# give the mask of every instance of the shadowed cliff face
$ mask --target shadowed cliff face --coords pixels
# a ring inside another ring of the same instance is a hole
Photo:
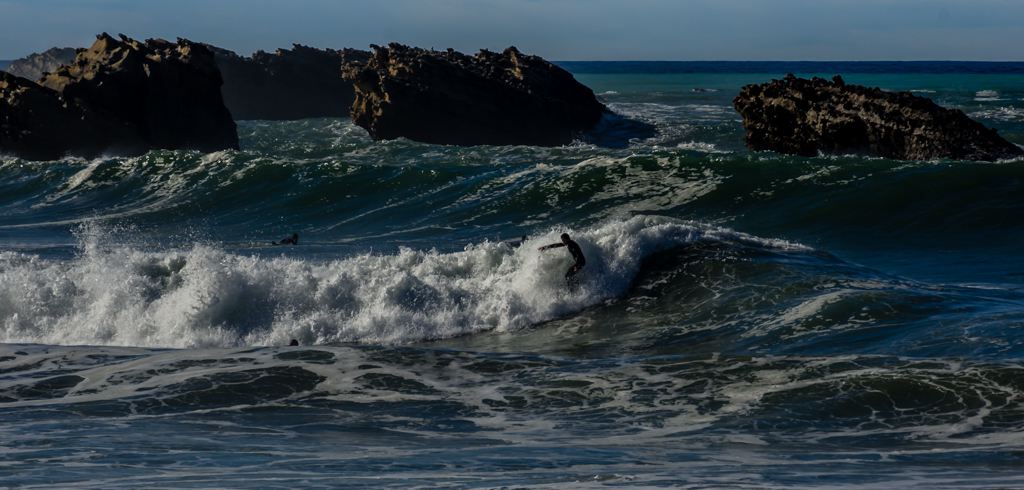
[[[350,49],[338,50],[318,49],[295,44],[291,50],[280,49],[273,53],[260,51],[248,58],[242,57],[230,51],[210,46],[213,51],[224,81],[222,92],[225,103],[236,120],[264,119],[275,120],[289,120],[320,117],[347,117],[354,98],[352,83],[341,78],[341,67],[348,62],[364,62],[371,56],[369,52]]]
[[[734,101],[734,106],[743,117],[747,144],[751,149],[810,156],[820,153],[837,154],[860,154],[906,160],[953,159],[991,161],[1024,155],[1024,150],[1000,137],[997,132],[970,119],[962,111],[942,108],[928,99],[915,96],[907,92],[893,93],[879,89],[847,84],[838,75],[831,82],[820,78],[802,79],[790,76],[764,84],[745,86]]]
[[[11,61],[9,66],[5,68],[7,72],[17,76],[31,80],[37,80],[47,73],[55,71],[61,66],[71,62],[76,57],[76,50],[73,48],[58,48],[54,47],[42,53],[34,53],[23,58]]]
[[[78,53],[74,61],[49,74],[40,81],[42,85],[57,92],[67,99],[100,109],[117,119],[138,129],[138,141],[128,145],[144,149],[152,148],[212,151],[239,147],[235,125],[223,102],[220,90],[222,80],[212,53],[203,45],[180,39],[175,43],[162,40],[148,40],[143,43],[123,36],[118,40],[102,33],[91,47]]]
[[[386,47],[374,46],[374,53],[366,63],[349,63],[344,70],[344,76],[355,86],[355,101],[351,109],[354,122],[367,130],[374,139],[393,139],[403,137],[422,142],[461,145],[530,145],[551,146],[569,143],[583,132],[594,127],[607,110],[596,98],[591,90],[578,82],[566,71],[536,56],[524,55],[513,47],[499,53],[483,51],[472,57],[450,50],[442,52],[409,47],[393,43]]]
[[[66,101],[55,92],[24,78],[17,77],[8,73],[0,72],[0,151],[9,152],[27,159],[40,160],[57,159],[70,152],[85,156],[94,156],[108,148],[113,140],[133,140],[137,133],[131,128],[115,120],[104,113],[79,104]]]
[[[73,61],[48,74],[38,83],[4,73],[0,79],[0,151],[31,159],[53,159],[68,155],[92,157],[101,153],[138,155],[150,149],[180,149],[212,151],[239,147],[236,127],[223,103],[220,92],[221,80],[211,52],[201,45],[184,40],[173,43],[162,40],[149,40],[143,43],[122,36],[119,41],[103,33],[90,48],[79,51]]]

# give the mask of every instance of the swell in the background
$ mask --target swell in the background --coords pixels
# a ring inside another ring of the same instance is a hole
[[[766,78],[760,75],[588,75],[588,82],[616,111],[656,124],[659,135],[618,150],[582,144],[558,148],[506,147],[449,147],[401,141],[374,142],[347,120],[241,123],[243,150],[208,154],[156,151],[140,157],[31,163],[9,158],[0,161],[0,237],[4,242],[6,339],[61,343],[84,342],[163,346],[279,343],[294,335],[308,342],[399,342],[451,337],[482,330],[515,330],[564,316],[633,335],[621,345],[644,352],[675,345],[703,346],[701,338],[731,338],[738,351],[788,351],[785,345],[804,345],[807,353],[823,350],[825,331],[852,328],[851,342],[864,352],[999,355],[1017,352],[1017,343],[990,344],[1000,325],[1016,325],[1012,311],[1024,272],[1021,253],[1023,171],[1019,163],[901,162],[855,157],[802,158],[744,151],[738,117],[728,104],[739,84]],[[857,82],[928,92],[941,101],[970,111],[1012,138],[1024,127],[1016,107],[1022,95],[1005,76],[873,75]],[[527,281],[541,258],[497,244],[500,240],[549,234],[567,228],[596,243],[600,237],[621,236],[594,250],[599,262],[620,264],[614,271],[597,269],[582,296],[560,296],[559,262]],[[724,228],[806,244],[823,252],[806,266],[815,279],[786,285],[759,277],[789,277],[807,257],[738,254],[730,245],[694,253],[691,239],[657,237],[644,224],[628,233],[610,231],[644,222],[651,215],[697,235]],[[899,345],[863,338],[858,324],[918,336],[938,320],[964,324],[948,353],[924,340]],[[682,271],[643,306],[645,278]],[[301,247],[267,249],[268,242],[296,231],[301,235]],[[593,342],[597,350],[626,338],[615,334]],[[734,262],[757,266],[739,273],[728,267]],[[708,268],[697,275],[687,268],[692,262]],[[659,327],[688,325],[660,336]],[[515,295],[541,298],[516,304]],[[601,302],[626,298],[615,306]],[[800,337],[796,344],[777,341]]]
[[[589,147],[546,149],[529,148],[459,149],[394,142],[342,152],[317,149],[328,155],[266,155],[254,150],[203,155],[181,152],[153,152],[140,158],[34,163],[7,161],[0,169],[0,236],[11,249],[46,253],[48,246],[67,256],[76,244],[71,232],[80,223],[97,221],[132,227],[122,238],[127,243],[183,246],[196,241],[215,242],[240,251],[299,231],[307,251],[395,251],[400,245],[453,251],[471,243],[515,237],[562,225],[584,226],[645,213],[717,223],[764,236],[781,237],[813,245],[871,265],[919,277],[968,282],[989,281],[1018,284],[1024,277],[1020,254],[1009,253],[1024,239],[1024,168],[1019,163],[967,164],[959,162],[897,162],[849,157],[804,159],[764,154],[733,153],[681,143],[682,149],[652,148],[641,154],[602,151]],[[324,122],[325,130],[350,131],[350,124]],[[909,260],[923,248],[932,259],[916,264]],[[1005,257],[997,262],[977,260],[993,254]],[[358,137],[351,145],[366,145]]]

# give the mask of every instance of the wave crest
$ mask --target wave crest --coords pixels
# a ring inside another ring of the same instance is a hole
[[[765,240],[722,228],[652,216],[641,216],[578,230],[553,229],[515,248],[500,242],[480,242],[453,253],[403,248],[394,255],[365,254],[324,262],[283,256],[233,254],[211,245],[197,244],[188,249],[156,252],[129,246],[107,246],[105,230],[92,227],[82,234],[79,256],[69,261],[52,261],[16,252],[0,252],[0,307],[4,342],[182,347],[282,344],[294,337],[306,343],[356,342],[393,344],[451,337],[487,330],[515,330],[576,312],[626,293],[646,258],[657,252],[706,240],[805,251],[800,245],[778,240]],[[578,289],[568,291],[562,275],[571,262],[566,253],[535,251],[538,245],[554,242],[561,231],[569,231],[580,244],[589,260]]]

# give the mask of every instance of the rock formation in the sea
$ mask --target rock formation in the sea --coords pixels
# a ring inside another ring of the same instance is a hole
[[[114,120],[103,113],[63,99],[54,91],[40,86],[33,81],[0,71],[0,152],[12,154],[31,160],[43,160],[58,159],[69,153],[86,156],[93,156],[107,149],[113,141],[133,137],[134,131],[129,127]]]
[[[34,53],[21,59],[13,60],[5,71],[14,75],[31,80],[38,80],[45,74],[55,71],[61,66],[70,62],[76,57],[76,50],[73,48],[58,48],[54,47],[41,53]]]
[[[370,52],[350,49],[338,50],[318,49],[295,44],[291,50],[280,49],[272,53],[258,51],[252,57],[246,58],[224,49],[211,47],[224,80],[222,91],[225,103],[236,120],[262,119],[277,120],[288,120],[319,117],[347,117],[354,98],[352,83],[341,78],[341,67],[348,62],[364,62],[370,57]]]
[[[74,61],[45,76],[39,84],[57,92],[67,101],[107,115],[133,128],[135,134],[130,138],[111,141],[111,145],[123,152],[133,153],[155,148],[197,150],[206,152],[239,147],[236,126],[221,97],[222,79],[211,51],[203,45],[180,39],[175,43],[158,39],[141,42],[122,36],[117,39],[103,33],[90,48],[79,51]]]
[[[830,81],[819,78],[808,80],[789,75],[783,79],[764,84],[745,86],[733,102],[736,109],[743,117],[747,144],[751,149],[809,156],[820,154],[860,154],[905,160],[953,159],[991,161],[1024,155],[1024,150],[1000,137],[996,131],[972,120],[960,110],[942,108],[930,100],[905,92],[893,93],[874,88],[846,84],[838,75]]]
[[[393,43],[385,47],[373,46],[373,53],[366,63],[347,63],[343,71],[345,78],[355,86],[355,100],[351,112],[354,122],[365,129],[377,140],[403,137],[427,143],[466,145],[534,145],[551,146],[568,144],[582,133],[595,127],[607,110],[596,98],[591,90],[574,79],[571,74],[539,57],[526,55],[511,47],[500,53],[486,51],[470,56],[453,51],[432,51]]]

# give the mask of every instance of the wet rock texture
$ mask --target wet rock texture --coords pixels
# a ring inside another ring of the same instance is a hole
[[[764,84],[746,86],[734,100],[734,107],[742,115],[748,148],[808,156],[824,154],[859,154],[904,160],[923,160],[946,159],[992,161],[1024,155],[1024,150],[1000,137],[996,131],[972,120],[960,110],[942,108],[930,100],[905,92],[896,93],[855,85],[847,85],[838,75],[830,81],[819,78],[809,80],[790,76]]]
[[[393,43],[385,47],[373,46],[373,53],[365,63],[347,63],[343,70],[345,78],[353,83],[356,92],[351,114],[354,122],[367,130],[374,139],[385,140],[403,137],[420,142],[460,145],[524,145],[555,146],[570,143],[583,132],[593,128],[607,111],[590,89],[576,81],[571,74],[539,57],[526,55],[511,47],[499,53],[484,50],[472,57],[453,51],[432,51]]]
[[[110,145],[124,152],[135,153],[157,148],[198,150],[207,152],[239,147],[236,126],[222,99],[221,92],[222,79],[211,51],[201,44],[182,39],[174,43],[156,38],[141,42],[122,36],[118,39],[102,33],[90,48],[78,52],[74,61],[39,80],[42,86],[52,90],[71,103],[102,112],[134,129],[132,137],[112,140]]]
[[[224,49],[211,47],[224,80],[222,92],[225,103],[236,120],[290,120],[320,117],[348,117],[354,98],[352,83],[341,78],[342,65],[352,62],[366,63],[370,52],[351,49],[338,50],[313,48],[295,44],[291,50],[280,49],[272,53],[260,51],[249,57],[243,57]]]

